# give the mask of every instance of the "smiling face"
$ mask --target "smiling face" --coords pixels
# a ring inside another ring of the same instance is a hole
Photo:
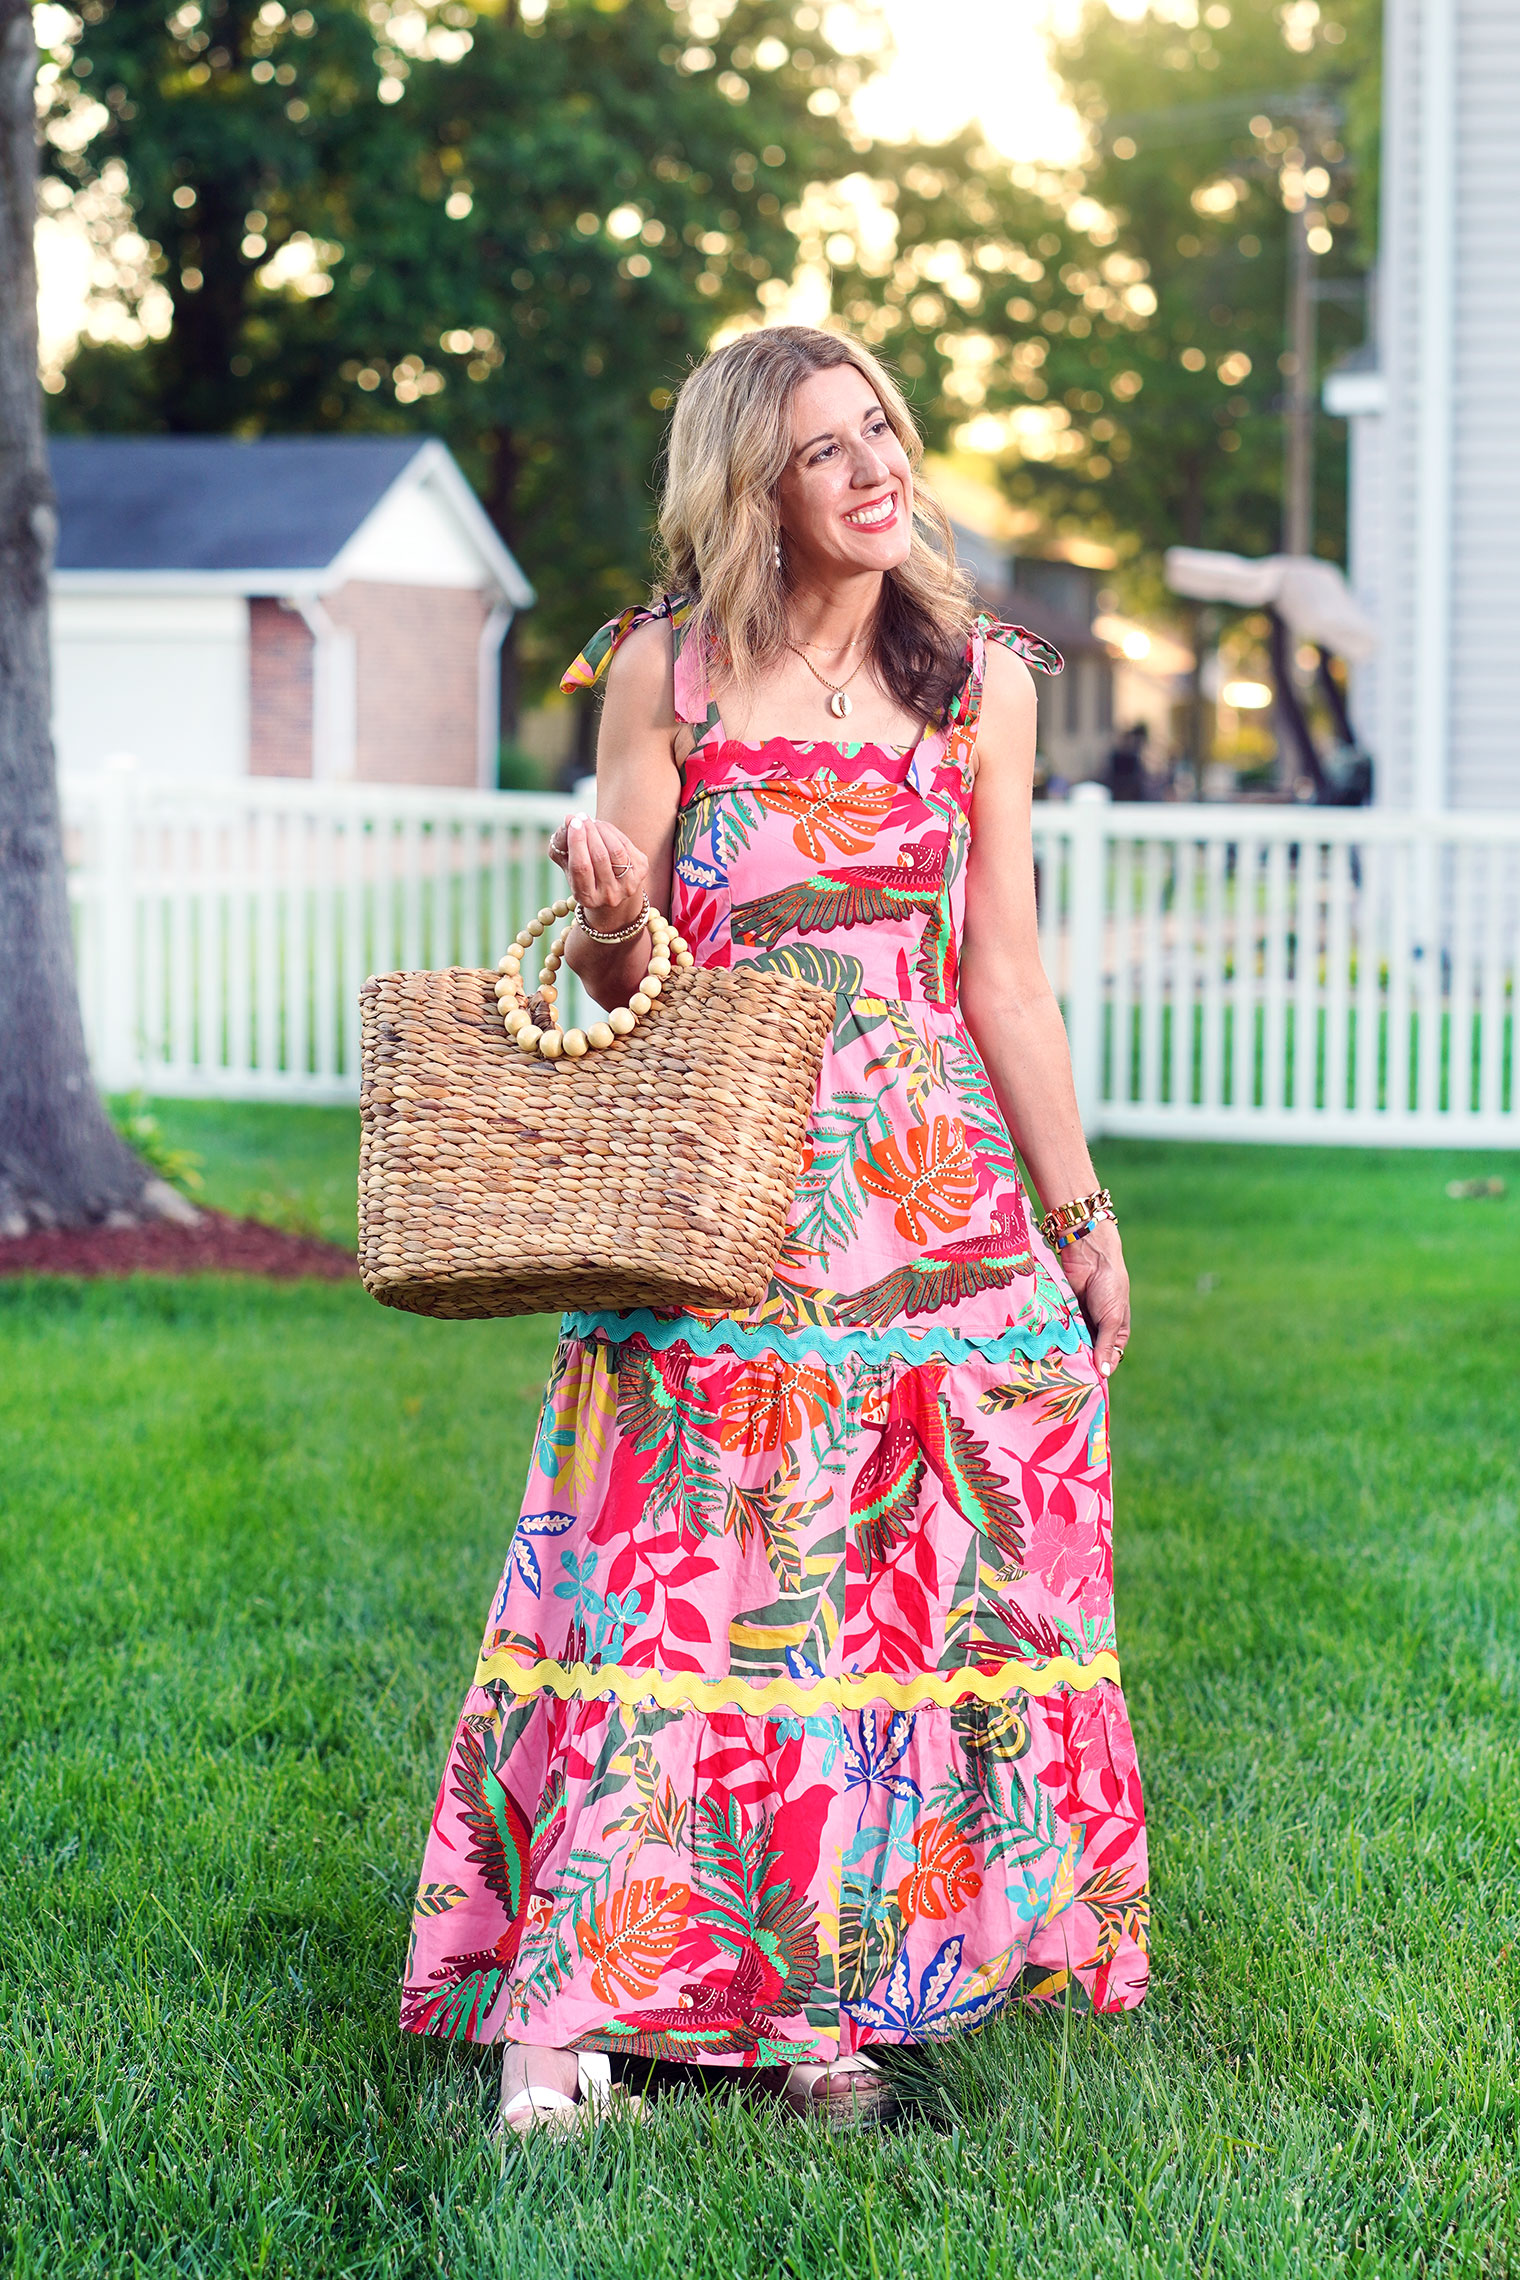
[[[911,464],[866,376],[853,365],[843,364],[809,374],[797,387],[791,401],[792,453],[778,490],[783,547],[792,571],[830,579],[842,574],[889,571],[907,559],[911,545],[913,493]]]

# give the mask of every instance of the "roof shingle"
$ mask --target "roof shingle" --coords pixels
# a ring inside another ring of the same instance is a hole
[[[324,437],[262,438],[248,441],[217,437],[122,437],[52,438],[49,449],[60,517],[59,570],[108,571],[296,572],[327,567],[426,442],[426,438]]]

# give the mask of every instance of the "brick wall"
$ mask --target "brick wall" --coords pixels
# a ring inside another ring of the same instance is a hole
[[[490,604],[478,591],[353,581],[325,600],[333,621],[354,631],[357,656],[357,774],[360,780],[473,787],[477,784],[478,643]]]
[[[312,638],[301,617],[274,599],[254,598],[249,601],[249,771],[251,775],[310,777],[312,770]]]

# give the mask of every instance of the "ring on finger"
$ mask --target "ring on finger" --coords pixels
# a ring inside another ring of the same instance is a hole
[[[613,866],[612,871],[613,878],[623,878],[631,867],[631,862],[625,862],[621,867]]]

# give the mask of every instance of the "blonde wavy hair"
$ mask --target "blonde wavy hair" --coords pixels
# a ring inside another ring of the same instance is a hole
[[[883,365],[863,345],[841,334],[800,326],[780,326],[753,331],[710,353],[681,385],[669,433],[659,523],[660,591],[695,599],[687,638],[709,646],[744,692],[787,645],[787,568],[779,560],[779,485],[792,454],[791,401],[797,386],[813,373],[850,364],[866,379],[915,472],[913,524],[908,558],[887,574],[874,631],[873,660],[878,676],[904,709],[933,719],[942,713],[964,680],[964,648],[972,613],[970,580],[957,563],[948,516],[917,475],[924,448],[907,402]]]

